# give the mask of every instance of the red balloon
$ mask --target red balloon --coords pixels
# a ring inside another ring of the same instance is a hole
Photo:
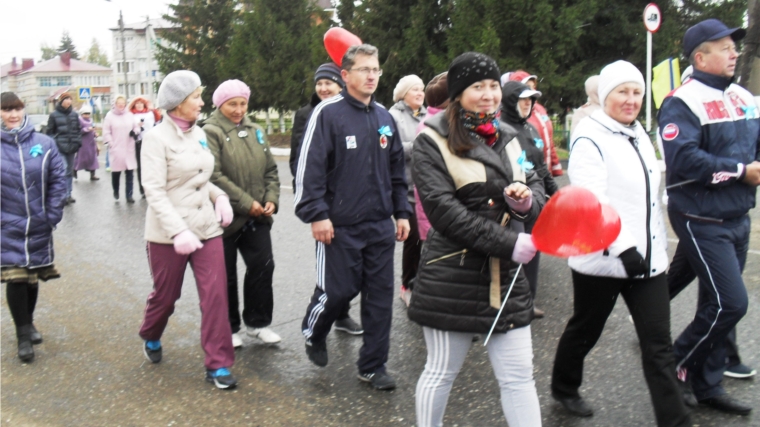
[[[336,27],[332,27],[324,34],[324,45],[331,59],[340,67],[342,64],[342,59],[349,47],[363,44],[362,42],[357,36],[342,28]]]
[[[593,193],[587,189],[575,186],[566,186],[553,195],[540,214],[532,231],[532,239],[537,249],[544,253],[559,257],[567,257],[587,254],[605,249],[618,237],[621,227],[620,217],[610,205],[602,205]]]

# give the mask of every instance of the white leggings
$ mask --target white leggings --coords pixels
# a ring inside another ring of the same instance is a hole
[[[540,407],[533,377],[533,357],[530,325],[503,333],[496,333],[492,335],[487,347],[490,360],[501,391],[501,400],[503,412],[510,427],[541,427]],[[443,425],[443,418],[452,385],[460,370],[471,345],[474,333],[452,332],[423,327],[428,353],[426,365],[416,387],[416,409],[417,423],[419,427],[439,427]]]

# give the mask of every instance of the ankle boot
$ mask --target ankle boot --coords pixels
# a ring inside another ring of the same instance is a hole
[[[90,174],[90,179],[91,181],[95,181],[100,179],[99,177],[95,176],[95,171],[91,171]]]
[[[31,335],[32,329],[31,325],[25,325],[17,328],[18,345],[18,356],[21,361],[27,363],[32,361],[34,357],[34,352],[31,339]]]
[[[43,338],[41,334],[32,323],[31,328],[31,332],[30,337],[32,344],[37,345],[37,344],[41,344],[43,342]]]

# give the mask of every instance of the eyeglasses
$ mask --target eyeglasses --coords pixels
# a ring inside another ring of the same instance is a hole
[[[368,75],[371,73],[377,75],[378,77],[382,76],[384,70],[377,68],[361,67],[363,68],[359,68],[348,70],[351,71],[355,71],[364,75]]]

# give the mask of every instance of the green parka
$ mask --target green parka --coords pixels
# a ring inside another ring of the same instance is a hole
[[[275,203],[275,214],[279,207],[280,185],[277,166],[272,154],[263,129],[245,116],[240,125],[234,124],[217,109],[210,116],[204,123],[203,128],[207,135],[208,146],[215,158],[214,171],[210,181],[228,194],[235,216],[233,221],[224,231],[224,237],[234,234],[251,218],[249,213],[254,201],[258,201],[263,207],[268,202]],[[256,219],[258,222],[273,223],[272,217],[262,216]]]

